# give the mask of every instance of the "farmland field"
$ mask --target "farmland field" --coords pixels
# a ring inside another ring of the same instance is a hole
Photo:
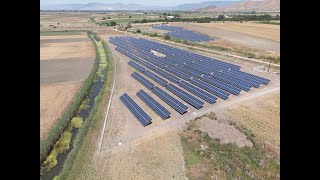
[[[229,22],[223,23],[171,23],[171,25],[180,26],[185,28],[191,30],[202,33],[207,34],[218,39],[221,39],[232,43],[237,44],[251,48],[267,51],[271,51],[275,53],[280,53],[280,27],[278,26],[267,24],[245,23],[234,22],[228,23]]]
[[[86,34],[74,33],[56,33],[48,32],[41,35],[40,38],[40,99],[40,136],[42,140],[45,137],[58,118],[59,118],[80,88],[84,79],[87,77],[91,69],[95,55],[94,48]]]

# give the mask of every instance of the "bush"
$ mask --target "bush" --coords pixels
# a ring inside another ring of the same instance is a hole
[[[131,14],[129,17],[130,18],[132,18]]]
[[[118,24],[114,21],[112,21],[108,24],[111,26],[116,26]]]
[[[164,37],[164,39],[169,40],[171,39],[170,35],[166,34]]]
[[[141,33],[141,30],[139,29],[135,31],[137,32],[135,33]]]
[[[225,16],[223,15],[219,15],[218,18],[219,22],[220,21],[225,19]]]

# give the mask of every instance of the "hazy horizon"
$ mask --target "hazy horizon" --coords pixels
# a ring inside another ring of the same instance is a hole
[[[40,6],[46,5],[45,6],[51,5],[66,4],[80,4],[95,3],[114,4],[118,3],[125,4],[137,4],[147,6],[161,6],[165,7],[176,6],[181,4],[190,3],[199,3],[209,1],[242,1],[240,0],[174,0],[176,1],[168,0],[155,1],[145,0],[113,0],[112,2],[108,1],[98,0],[54,0],[40,0]]]

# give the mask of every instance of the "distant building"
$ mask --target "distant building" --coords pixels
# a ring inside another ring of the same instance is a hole
[[[167,19],[172,19],[176,17],[174,16],[167,16],[166,15]]]

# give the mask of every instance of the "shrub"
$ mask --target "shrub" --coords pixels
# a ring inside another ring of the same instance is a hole
[[[171,39],[170,35],[166,34],[164,37],[164,39],[169,40]]]
[[[135,31],[137,32],[135,33],[141,33],[141,30],[139,29]]]

